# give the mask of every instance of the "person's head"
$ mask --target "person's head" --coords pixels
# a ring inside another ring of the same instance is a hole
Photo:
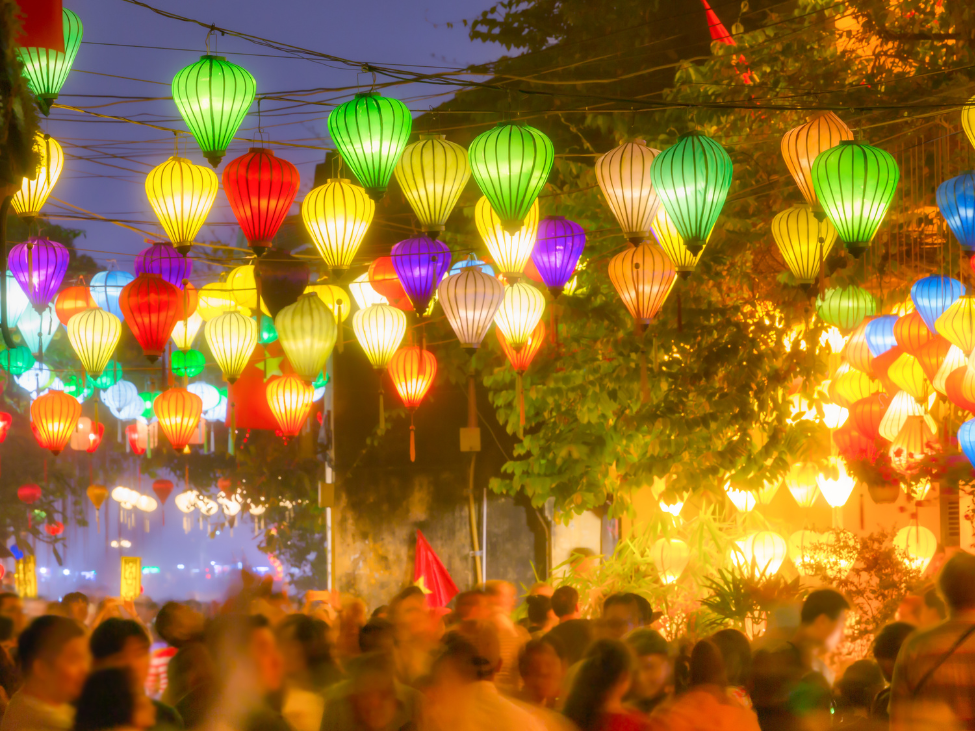
[[[159,610],[156,616],[154,624],[157,633],[163,641],[173,647],[180,647],[187,642],[202,639],[205,623],[205,617],[201,612],[188,605],[175,602],[167,602]]]
[[[636,605],[638,613],[638,619],[639,625],[645,627],[651,625],[655,618],[650,602],[641,595],[634,593],[627,593],[626,596],[632,597]]]
[[[394,672],[392,657],[383,653],[369,653],[356,658],[350,668],[350,691],[349,699],[358,727],[367,731],[378,731],[388,728],[395,716],[397,709],[397,701],[395,693]]]
[[[565,585],[557,588],[553,593],[551,599],[552,609],[556,616],[561,620],[573,617],[579,612],[579,593],[574,587]]]
[[[559,696],[565,671],[563,660],[553,642],[544,638],[531,640],[523,646],[519,655],[519,671],[529,701],[539,705],[548,705]]]
[[[457,622],[468,620],[476,620],[485,619],[489,617],[491,613],[488,604],[488,600],[483,591],[475,590],[462,592],[455,597],[455,617]]]
[[[626,645],[616,640],[602,639],[592,644],[580,666],[565,704],[563,713],[582,731],[594,731],[600,727],[604,710],[611,702],[620,702],[630,688],[632,655]]]
[[[96,670],[86,681],[78,701],[75,719],[74,731],[107,731],[124,728],[148,729],[156,724],[155,708],[150,699],[141,691],[129,671],[121,666]]]
[[[8,592],[0,593],[0,616],[5,616],[10,618],[14,624],[14,635],[19,634],[23,629],[26,623],[26,618],[24,613],[22,600],[17,594]]]
[[[391,654],[395,646],[395,632],[392,623],[386,619],[374,617],[359,630],[359,648],[362,653],[369,653],[378,652]]]
[[[924,593],[923,598],[923,602],[920,609],[920,627],[925,628],[935,625],[946,619],[947,615],[947,608],[944,602],[938,594],[936,589],[932,588]]]
[[[131,619],[109,618],[97,626],[88,640],[96,671],[108,667],[127,667],[137,687],[144,687],[149,672],[150,662],[150,639],[144,628],[137,622]]]
[[[14,624],[13,620],[9,617],[0,615],[0,645],[5,645],[16,640]]]
[[[509,615],[514,610],[517,598],[516,591],[514,585],[509,582],[500,580],[492,580],[485,583],[484,588],[490,606],[494,614],[498,614]]]
[[[902,645],[908,636],[916,629],[914,625],[904,622],[894,622],[883,627],[876,637],[872,649],[873,654],[885,678],[888,682],[892,679],[894,665]]]
[[[529,624],[533,626],[544,627],[551,621],[555,619],[552,613],[551,602],[549,597],[541,595],[528,595],[525,600],[527,607]]]
[[[284,675],[290,679],[308,683],[318,669],[332,664],[331,651],[327,636],[329,628],[325,622],[300,613],[288,615],[278,626],[276,633],[283,661]]]
[[[396,629],[397,639],[401,641],[411,638],[419,638],[427,636],[431,629],[431,620],[429,608],[422,590],[419,586],[411,585],[397,594],[390,602],[389,616]]]
[[[216,665],[216,674],[223,681],[231,684],[238,682],[233,676],[234,670],[244,670],[247,674],[240,680],[249,682],[257,693],[269,693],[281,689],[284,678],[284,662],[269,620],[262,615],[245,615],[233,614],[223,616],[213,621],[207,630],[207,643]]]
[[[975,555],[963,551],[959,551],[946,561],[941,570],[938,581],[938,587],[951,616],[961,612],[975,610]]]
[[[723,658],[728,684],[737,687],[744,687],[750,675],[751,669],[751,649],[747,637],[740,631],[731,628],[717,631],[710,639],[719,650]]]
[[[635,594],[628,593],[619,593],[608,596],[604,601],[602,617],[607,635],[612,638],[620,639],[640,625],[640,607]]]
[[[545,596],[551,598],[554,592],[554,588],[546,582],[538,581],[533,584],[529,589],[528,594],[530,596]]]
[[[843,595],[832,589],[821,589],[812,592],[807,596],[802,606],[800,617],[801,627],[805,636],[820,646],[826,651],[833,651],[843,639],[847,614],[850,607],[849,603]]]
[[[578,547],[571,550],[569,558],[570,565],[575,575],[582,577],[587,577],[592,574],[595,568],[597,559],[595,552],[591,549],[584,547]]]
[[[666,687],[671,678],[673,667],[667,641],[655,630],[647,628],[640,628],[631,633],[626,639],[626,643],[633,652],[635,659],[630,692],[630,696],[639,699],[651,699],[659,695]]]
[[[34,620],[20,635],[18,642],[18,658],[25,681],[54,703],[69,703],[78,698],[90,667],[90,655],[83,626],[74,620],[54,615],[44,615]]]
[[[868,710],[874,698],[885,686],[885,680],[879,665],[871,660],[859,660],[848,667],[836,685],[843,706],[854,709]]]
[[[488,620],[468,620],[457,625],[452,632],[467,642],[475,650],[474,664],[477,669],[477,679],[492,681],[497,673],[501,669],[502,661],[500,642],[497,629],[494,623]]]
[[[728,685],[728,680],[723,657],[720,650],[716,644],[710,640],[706,639],[696,643],[691,652],[689,664],[689,687],[709,685],[724,687]]]
[[[84,594],[80,592],[71,592],[63,596],[61,600],[62,613],[66,616],[83,623],[87,621],[89,610],[89,598]]]

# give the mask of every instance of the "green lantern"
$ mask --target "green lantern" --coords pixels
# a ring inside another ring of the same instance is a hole
[[[197,350],[191,349],[185,352],[179,351],[174,351],[171,355],[171,366],[173,374],[180,377],[184,376],[192,378],[202,373],[205,367],[205,358],[201,352]]]
[[[116,361],[110,360],[102,373],[99,377],[91,380],[98,389],[106,389],[112,386],[124,377],[122,366]]]
[[[899,168],[893,156],[881,149],[850,140],[842,140],[839,145],[824,151],[816,157],[811,170],[813,186],[826,215],[836,228],[839,238],[845,242],[848,250],[854,257],[859,257],[869,246],[892,202],[899,179]]]
[[[62,8],[64,53],[47,48],[29,47],[17,49],[24,66],[24,74],[27,79],[29,89],[35,96],[38,107],[45,116],[49,114],[52,103],[56,100],[72,66],[81,44],[83,32],[83,26],[78,15],[66,8]]]
[[[86,400],[94,391],[94,383],[90,380],[83,381],[73,374],[63,379],[64,388],[64,392],[76,398],[80,401]]]
[[[384,97],[376,92],[357,93],[353,99],[338,106],[329,115],[327,124],[330,135],[341,155],[369,196],[376,202],[384,197],[389,181],[411,134],[412,120],[408,109],[399,99]]]
[[[182,117],[197,141],[204,155],[214,168],[220,163],[255,97],[256,83],[253,76],[245,69],[227,61],[223,56],[203,55],[199,61],[184,68],[174,77],[172,84],[173,97]]]
[[[720,144],[699,132],[690,132],[679,136],[677,143],[657,156],[650,167],[650,178],[664,209],[682,238],[688,251],[695,256],[702,251],[722,209],[732,182],[733,166],[731,158]]]
[[[0,368],[15,376],[20,375],[29,370],[35,365],[35,358],[28,347],[21,345],[13,349],[9,349],[0,353]]]
[[[324,370],[318,376],[312,383],[313,388],[317,390],[318,389],[323,388],[329,383],[330,377]]]
[[[554,161],[554,147],[550,139],[540,131],[527,125],[514,122],[505,122],[474,138],[469,149],[469,160],[473,177],[500,220],[505,231],[512,236],[522,229],[524,220],[547,180]]]
[[[141,415],[146,421],[151,421],[154,417],[153,405],[156,398],[161,395],[161,392],[146,391],[148,392],[140,392],[139,395],[144,404],[144,409]]]
[[[279,337],[272,318],[262,314],[261,316],[259,334],[259,340],[260,344],[265,345],[275,342]]]
[[[823,295],[817,297],[816,304],[817,313],[822,320],[844,332],[849,332],[856,328],[866,317],[876,314],[877,310],[877,304],[875,298],[870,293],[858,286],[852,285],[848,287],[840,287],[827,289]]]

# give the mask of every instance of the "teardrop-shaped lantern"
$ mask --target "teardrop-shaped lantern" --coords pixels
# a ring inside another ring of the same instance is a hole
[[[834,508],[839,508],[846,504],[856,484],[855,478],[848,473],[846,462],[840,457],[830,457],[824,470],[819,474],[817,481],[821,492],[829,505]]]
[[[841,375],[834,375],[829,385],[829,392],[831,396],[836,396],[845,406],[860,400],[881,389],[881,384],[864,373],[849,367],[846,372]],[[924,378],[922,370],[920,378]]]
[[[234,268],[227,277],[226,287],[239,309],[254,313],[256,313],[258,306],[257,295],[256,267],[252,264],[246,264]],[[268,315],[267,308],[262,296],[261,310]]]
[[[307,418],[314,400],[314,387],[298,375],[291,374],[271,379],[266,386],[266,396],[268,405],[284,437],[290,437],[295,436],[299,433]]]
[[[975,417],[962,423],[958,430],[957,435],[959,445],[963,453],[970,463],[975,467]]]
[[[390,179],[407,143],[412,127],[412,119],[409,109],[398,99],[382,96],[377,92],[356,93],[355,98],[338,106],[330,112],[327,123],[330,136],[340,153],[344,163],[348,165],[369,196],[376,202],[384,197]]]
[[[134,276],[127,272],[115,270],[97,272],[93,275],[89,289],[96,304],[101,308],[110,312],[120,319],[124,318],[119,302],[120,295],[125,286],[134,280]]]
[[[881,419],[878,429],[880,437],[892,442],[897,436],[910,416],[923,416],[925,412],[923,406],[912,396],[904,391],[899,391],[894,394],[886,411]]]
[[[337,323],[343,323],[351,312],[351,298],[341,286],[325,284],[313,284],[306,287],[305,294],[314,294],[331,312]]]
[[[37,397],[31,404],[30,409],[31,419],[35,437],[40,446],[51,451],[54,456],[58,456],[68,443],[77,426],[82,409],[77,399],[61,391],[50,390],[43,395]]]
[[[550,216],[542,219],[538,226],[536,240],[531,257],[544,283],[554,297],[558,297],[574,274],[580,257],[585,245],[585,231],[580,225],[561,216]]]
[[[97,307],[88,287],[83,285],[66,287],[56,296],[55,307],[58,318],[65,327],[73,316],[88,309]],[[8,313],[11,306],[8,300]]]
[[[224,169],[222,176],[223,186],[232,210],[251,249],[259,255],[268,247],[289,213],[300,184],[300,177],[297,168],[289,161],[276,157],[273,152],[264,148],[250,148],[247,153],[230,161]]]
[[[499,280],[474,267],[468,267],[455,274],[446,276],[439,286],[439,301],[450,324],[462,347],[472,354],[483,340],[504,298],[504,287]]]
[[[931,391],[931,385],[916,357],[906,353],[902,353],[888,369],[888,378],[899,388],[913,396],[920,403],[925,403]]]
[[[295,257],[287,251],[272,247],[256,262],[256,271],[261,281],[261,299],[267,313],[274,317],[285,307],[296,302],[309,282],[310,272],[308,264],[304,261]]]
[[[891,397],[885,393],[875,393],[851,404],[849,421],[856,430],[867,439],[874,440],[880,438],[879,426],[891,402]]]
[[[185,281],[192,275],[192,260],[176,251],[172,244],[160,241],[144,249],[135,257],[134,272],[136,276],[146,273],[158,275],[171,284],[182,289]]]
[[[731,158],[720,144],[699,132],[691,132],[680,136],[677,143],[656,157],[650,171],[651,179],[661,202],[684,241],[685,246],[693,255],[700,252],[712,231],[726,199],[732,182],[733,168]]]
[[[179,314],[179,301],[182,291],[156,274],[141,274],[123,288],[118,301],[126,322],[150,363],[154,363],[163,352],[171,335]]]
[[[916,309],[931,332],[937,332],[936,321],[958,298],[966,293],[966,287],[958,280],[948,277],[937,275],[930,275],[917,280],[911,287],[911,297]]]
[[[17,327],[26,345],[38,359],[46,351],[60,325],[53,302],[48,307],[39,312],[34,307],[30,308],[23,313],[18,322]]]
[[[33,178],[27,177],[23,178],[20,188],[12,197],[11,204],[20,217],[26,221],[31,221],[38,216],[58,180],[64,165],[64,152],[59,143],[49,135],[39,132],[35,136],[33,146],[38,155],[38,162]]]
[[[877,312],[877,304],[875,298],[867,291],[855,285],[851,285],[847,287],[828,288],[823,295],[816,298],[816,311],[820,318],[827,323],[836,327],[842,332],[848,332],[854,329],[867,317]]]
[[[522,225],[512,233],[508,232],[501,219],[494,210],[487,197],[481,197],[475,207],[475,224],[496,266],[509,281],[513,281],[521,277],[535,245],[537,233],[539,212],[537,201],[530,207]]]
[[[25,310],[30,306],[30,302],[21,287],[12,273],[8,270],[5,275],[6,293],[7,300],[6,304],[7,310],[7,324],[9,328],[15,327]]]
[[[470,167],[466,150],[458,144],[446,140],[444,135],[421,134],[419,141],[406,146],[395,170],[396,178],[420,225],[420,230],[435,238],[444,230],[448,218],[464,189],[470,176]]]
[[[204,156],[214,168],[220,163],[243,120],[256,95],[256,83],[254,77],[245,69],[228,61],[223,56],[203,55],[200,60],[180,70],[173,79],[172,86],[173,98],[185,123],[196,140]],[[180,243],[173,238],[174,245]]]
[[[975,413],[975,371],[967,366],[962,366],[953,370],[944,380],[944,389],[945,395],[950,402],[964,411]]]
[[[17,376],[22,374],[34,367],[36,361],[29,347],[22,345],[12,349],[8,349],[0,352],[0,367],[12,375]]]
[[[966,356],[971,355],[975,346],[975,296],[969,295],[962,295],[937,319],[935,325],[937,332],[953,344],[960,348]]]
[[[842,357],[851,367],[869,375],[872,375],[872,363],[873,357],[867,344],[865,334],[866,326],[872,318],[868,316],[858,325],[848,337],[842,352]]]
[[[283,308],[274,319],[279,341],[289,362],[297,375],[310,383],[315,380],[323,370],[335,344],[338,332],[337,323],[332,311],[312,292],[299,297],[296,303]]]
[[[437,371],[437,362],[433,353],[416,346],[407,346],[396,351],[389,363],[388,370],[392,381],[405,407],[411,411],[415,410],[420,404],[432,385]]]
[[[916,356],[927,377],[931,380],[933,385],[937,374],[942,364],[952,348],[957,348],[939,335],[936,335],[916,351]]]
[[[815,282],[821,266],[828,256],[836,239],[836,231],[827,218],[817,218],[811,205],[794,205],[774,216],[771,225],[772,234],[787,266],[799,285],[807,290]]]
[[[353,327],[357,340],[371,363],[376,370],[384,370],[399,346],[405,334],[407,325],[406,315],[400,310],[391,306],[382,304],[375,304],[357,311],[353,316]]]
[[[30,238],[27,242],[16,245],[10,248],[8,256],[8,267],[27,296],[34,309],[38,311],[44,310],[55,296],[64,278],[69,263],[69,254],[66,248],[60,243],[41,238]]]
[[[82,41],[83,33],[83,25],[77,14],[71,10],[61,7],[63,42],[63,52],[51,48],[37,47],[21,47],[16,50],[24,66],[23,70],[30,90],[35,96],[38,107],[44,115],[48,116],[52,103],[57,99],[75,60]]]
[[[420,236],[402,241],[394,245],[391,252],[392,263],[398,278],[417,313],[423,316],[437,288],[450,266],[451,258],[450,249],[443,243],[425,236]]]
[[[851,140],[842,140],[839,145],[823,152],[815,159],[812,169],[813,186],[827,216],[853,256],[859,257],[868,247],[891,205],[900,175],[896,160],[884,150]]]
[[[66,327],[69,341],[86,372],[93,378],[97,378],[101,375],[112,355],[121,335],[121,321],[109,312],[95,308],[78,312],[69,321]]]
[[[932,450],[931,444],[936,442],[936,435],[928,426],[923,416],[909,416],[890,446],[889,451],[892,466],[902,472],[909,472],[914,470],[919,462]]]
[[[937,189],[936,201],[942,214],[964,251],[971,253],[975,250],[975,171],[969,170],[940,184]]]
[[[643,325],[647,325],[660,310],[674,285],[676,275],[673,265],[667,257],[657,246],[642,244],[614,256],[609,262],[609,276],[616,290],[633,318]]]
[[[961,349],[954,345],[950,345],[949,349],[931,382],[936,391],[943,394],[947,394],[946,382],[949,377],[954,371],[967,365],[967,360]]]
[[[550,139],[539,130],[519,122],[502,122],[497,126],[479,135],[470,143],[469,156],[472,173],[479,187],[500,220],[502,230],[513,236],[523,227],[526,218],[547,180],[554,161],[554,148]]]
[[[258,327],[255,321],[235,311],[228,311],[208,321],[205,327],[205,338],[225,380],[232,384],[239,378],[257,344],[258,336]]]
[[[919,350],[935,336],[928,329],[919,313],[915,311],[899,317],[894,327],[894,336],[899,347],[906,352],[916,356]]]
[[[813,506],[819,494],[817,479],[819,470],[816,464],[811,462],[794,463],[786,476],[785,481],[789,491],[800,507],[808,508]]]
[[[630,243],[637,245],[645,241],[649,236],[660,202],[650,177],[651,164],[661,151],[646,146],[645,140],[636,140],[619,146],[599,157],[595,166],[596,177],[604,197],[622,229],[624,236]]]
[[[218,187],[218,179],[213,171],[202,166],[195,165],[187,159],[174,156],[151,170],[147,176],[145,186],[148,199],[165,232],[178,252],[185,254],[189,251],[197,234],[204,223],[213,205]]]
[[[183,388],[170,388],[156,397],[153,403],[153,410],[158,420],[159,425],[175,451],[180,452],[187,446],[197,431],[198,425],[202,412],[202,399],[197,395]]]
[[[369,271],[362,274],[349,283],[349,291],[356,303],[358,309],[364,309],[374,304],[389,304],[389,300],[383,294],[376,290],[371,282]]]
[[[815,160],[822,151],[838,146],[842,140],[853,140],[852,130],[832,112],[820,112],[809,119],[806,123],[786,132],[781,141],[781,152],[788,168],[806,201],[818,209],[818,201],[812,178],[812,167]]]
[[[649,554],[662,584],[666,585],[674,583],[681,575],[689,562],[690,556],[690,549],[686,542],[679,539],[659,538],[651,547]]]
[[[894,326],[898,318],[893,315],[883,315],[872,319],[868,324],[865,331],[866,340],[872,356],[876,358],[898,345],[894,335]]]
[[[672,262],[678,275],[683,279],[687,279],[696,267],[703,253],[706,243],[697,254],[692,254],[685,244],[681,236],[664,208],[660,205],[651,227],[651,232],[662,250]]]
[[[351,264],[375,215],[375,204],[362,187],[354,185],[344,179],[329,179],[327,183],[310,190],[301,205],[302,218],[315,246],[330,270],[343,273]]]
[[[518,350],[526,344],[542,316],[545,306],[544,296],[533,285],[523,282],[519,282],[506,287],[502,302],[495,316],[495,322],[513,349]]]
[[[376,258],[370,265],[368,271],[368,281],[373,290],[384,297],[388,303],[404,311],[412,311],[413,307],[397,275],[390,256]]]
[[[204,321],[198,313],[194,312],[189,318],[181,319],[177,319],[172,332],[171,336],[178,349],[184,352],[190,350],[197,334]]]
[[[496,329],[497,337],[503,351],[517,374],[523,374],[528,368],[543,345],[545,338],[545,321],[540,319],[528,340],[520,349],[513,348],[500,328]]]

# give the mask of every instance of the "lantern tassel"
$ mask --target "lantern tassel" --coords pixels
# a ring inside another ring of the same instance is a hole
[[[410,458],[411,462],[415,462],[415,428],[413,420],[413,411],[411,411],[410,418],[411,416],[410,427]]]
[[[551,326],[553,334],[553,344],[557,352],[559,347],[558,326],[558,320],[554,301],[551,310]]]
[[[523,428],[525,425],[525,411],[523,385],[522,375],[520,371],[516,373],[516,396],[519,406],[519,437],[523,436]]]

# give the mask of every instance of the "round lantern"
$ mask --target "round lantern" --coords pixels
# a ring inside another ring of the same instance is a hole
[[[6,322],[9,328],[15,327],[25,310],[30,306],[30,302],[21,287],[12,273],[8,270],[5,277],[6,293]]]
[[[475,267],[468,267],[455,274],[445,277],[438,288],[439,301],[455,334],[463,348],[472,354],[479,346],[491,325],[504,297],[504,287],[498,279],[487,274]]]
[[[876,358],[898,345],[894,335],[894,326],[898,318],[893,315],[883,315],[872,319],[867,325],[865,331],[866,340],[872,356]]]
[[[876,313],[877,309],[877,303],[873,296],[865,290],[855,285],[845,287],[831,288],[816,299],[816,311],[820,318],[829,324],[839,328],[841,332],[848,332],[854,329],[867,317]]]
[[[227,277],[226,287],[239,309],[254,313],[258,310],[256,268],[252,263],[235,267]],[[261,309],[265,314],[269,314],[262,296]]]
[[[585,232],[580,225],[561,216],[544,217],[538,227],[535,245],[530,256],[544,283],[554,297],[558,297],[574,274],[580,257],[585,245]]]
[[[205,322],[213,319],[226,312],[238,311],[239,305],[233,291],[227,282],[213,282],[205,285],[198,292],[198,303],[196,312]]]
[[[246,154],[231,161],[225,166],[222,177],[223,186],[232,210],[250,247],[258,254],[268,247],[287,216],[299,188],[300,178],[297,168],[291,163],[275,156],[272,151],[262,148],[250,148]]]
[[[37,217],[58,180],[64,166],[64,153],[59,143],[49,135],[39,132],[35,135],[33,147],[38,154],[38,163],[33,177],[23,177],[20,188],[12,197],[11,204],[19,216],[26,221],[31,221]]]
[[[0,352],[0,368],[15,376],[21,375],[35,366],[36,360],[28,347],[22,345],[12,349],[8,349]]]
[[[683,279],[687,279],[694,270],[703,253],[703,246],[697,254],[692,254],[685,245],[684,241],[666,212],[662,206],[657,208],[657,213],[651,226],[651,232],[661,248],[673,264],[678,275]]]
[[[672,584],[678,579],[685,569],[689,561],[690,550],[686,542],[676,539],[659,538],[650,548],[650,557],[653,562],[659,577],[663,584]]]
[[[67,325],[67,333],[69,341],[86,372],[93,378],[99,378],[109,361],[121,335],[121,321],[109,312],[99,309],[87,309],[73,316]]]
[[[399,99],[384,97],[376,92],[357,93],[353,99],[338,106],[330,112],[327,123],[330,136],[341,155],[344,163],[348,165],[373,200],[378,201],[384,197],[389,181],[411,134],[412,118],[408,109]]]
[[[41,447],[50,450],[55,457],[64,449],[77,426],[81,411],[81,404],[75,398],[60,391],[51,390],[37,398],[31,403],[30,412],[36,440]]]
[[[57,316],[61,323],[66,326],[73,316],[88,309],[98,307],[91,295],[87,286],[81,285],[66,288],[59,293],[55,301],[55,308]]]
[[[192,349],[185,351],[178,351],[171,353],[170,360],[170,366],[174,376],[191,378],[196,376],[203,372],[205,368],[205,358],[201,352]]]
[[[817,278],[821,266],[828,256],[836,239],[836,231],[828,219],[816,216],[812,206],[808,205],[795,205],[775,216],[771,224],[772,234],[787,266],[799,285],[808,290]]]
[[[975,251],[975,171],[967,171],[944,182],[937,189],[937,202],[942,214],[963,250],[970,253]]]
[[[309,293],[299,297],[297,302],[282,309],[274,319],[279,341],[289,362],[297,375],[310,383],[322,372],[335,345],[338,332],[336,320],[331,310],[314,294]]]
[[[368,271],[368,281],[373,290],[384,297],[390,304],[404,311],[412,311],[413,307],[396,273],[391,257],[377,257],[370,265]]]
[[[214,203],[218,187],[218,179],[213,171],[204,167],[195,165],[187,159],[174,156],[150,171],[146,179],[145,187],[149,201],[164,230],[178,252],[185,254],[189,251],[197,234],[204,223]]]
[[[465,187],[470,175],[470,167],[466,150],[458,144],[446,140],[444,135],[421,134],[419,141],[406,146],[395,170],[396,178],[420,225],[421,230],[435,239],[445,228],[446,222]]]
[[[189,278],[192,272],[192,261],[180,253],[169,243],[155,243],[141,251],[135,258],[134,271],[136,276],[143,274],[155,274],[174,286],[183,289],[185,280]]]
[[[547,180],[554,161],[554,148],[550,139],[540,131],[525,124],[514,122],[502,122],[498,126],[479,135],[472,141],[469,150],[470,165],[476,182],[500,220],[502,230],[513,236],[523,227],[526,218]]]
[[[674,284],[676,275],[673,265],[664,253],[656,246],[645,244],[641,245],[618,254],[611,259],[609,265],[609,275],[614,286],[631,316],[639,323],[647,325],[662,307]]]
[[[962,295],[939,316],[935,323],[936,331],[950,342],[960,348],[966,356],[970,355],[975,347],[975,296],[969,295]]]
[[[799,506],[805,508],[813,506],[819,493],[817,481],[818,475],[818,466],[814,463],[806,462],[793,464],[785,479],[788,489]]]
[[[359,343],[373,367],[377,370],[384,370],[399,346],[405,334],[407,325],[406,315],[400,310],[388,305],[376,304],[356,312],[353,316],[353,329]]]
[[[182,388],[170,388],[157,397],[153,404],[153,410],[157,417],[159,425],[176,452],[182,451],[194,436],[202,413],[202,399],[194,393]]]
[[[140,415],[143,409],[143,405],[137,387],[129,381],[121,380],[102,390],[99,395],[100,400],[107,406],[116,418],[120,418],[120,415],[130,410],[134,410],[136,415]]]
[[[834,508],[839,508],[846,504],[856,484],[855,479],[848,473],[845,462],[840,458],[830,456],[828,466],[817,476],[817,481],[820,491],[830,506]]]
[[[93,275],[89,289],[92,297],[100,308],[108,311],[120,319],[123,319],[123,313],[119,304],[119,298],[124,287],[135,279],[133,275],[126,272],[115,270],[101,271]]]
[[[512,231],[506,229],[501,219],[493,209],[487,197],[481,197],[475,207],[475,224],[495,264],[506,278],[510,281],[520,278],[531,256],[536,241],[539,210],[537,202],[530,206],[521,226]]]
[[[437,371],[437,362],[435,356],[429,351],[413,345],[396,351],[388,365],[390,377],[404,405],[410,412],[410,461],[415,461],[415,430],[413,422],[413,415],[432,385]]]
[[[931,390],[931,386],[917,358],[907,353],[902,353],[888,369],[887,375],[890,381],[899,388],[908,393],[921,403],[926,402]]]
[[[275,248],[270,248],[256,263],[256,275],[260,278],[262,306],[267,314],[275,317],[281,309],[296,302],[298,298],[304,291],[309,282],[310,272],[308,264],[304,261],[295,257],[288,252]]]
[[[625,143],[598,158],[595,167],[597,181],[608,204],[628,241],[636,246],[648,238],[660,204],[650,176],[651,165],[661,151],[646,146],[645,141],[639,140]]]
[[[171,335],[179,313],[179,301],[182,295],[182,291],[156,274],[142,274],[137,277],[122,290],[119,301],[126,322],[150,363],[154,363],[164,351],[167,342]]]
[[[744,562],[736,551],[731,557],[741,568],[754,569],[759,575],[771,577],[778,572],[788,553],[788,547],[785,540],[776,533],[769,531],[762,531],[751,535],[736,543]]]
[[[358,309],[364,309],[374,304],[389,304],[389,299],[376,290],[371,283],[369,271],[361,275],[349,283],[349,291],[356,303]]]
[[[40,486],[36,484],[26,484],[21,486],[17,490],[17,495],[19,500],[27,505],[31,505],[38,501],[42,495],[42,490]]]
[[[205,338],[225,380],[232,385],[240,376],[257,344],[258,330],[256,322],[236,311],[224,313],[207,322],[205,328]]]
[[[898,346],[907,353],[917,356],[919,350],[934,337],[934,333],[929,330],[919,312],[915,311],[898,318],[894,326],[894,336]]]
[[[902,559],[907,566],[919,572],[923,573],[936,553],[938,545],[937,537],[928,528],[916,524],[899,529],[892,541],[894,547],[904,555]]]
[[[518,350],[527,343],[543,313],[545,305],[544,296],[531,284],[519,282],[505,288],[504,296],[495,317],[495,322],[512,348]]]
[[[183,319],[179,319],[175,322],[171,336],[178,349],[185,352],[191,348],[197,334],[204,321],[199,313],[194,312],[189,318]]]
[[[813,163],[812,172],[813,185],[823,209],[852,255],[858,258],[868,247],[892,202],[899,179],[899,169],[893,156],[881,149],[849,140],[841,140],[839,145],[820,153]]]
[[[545,335],[545,325],[543,319],[539,321],[526,343],[518,350],[514,349],[505,337],[504,333],[498,327],[496,334],[503,351],[517,374],[523,374],[528,368],[536,355],[544,343]]]
[[[720,144],[699,132],[691,132],[680,136],[676,144],[659,154],[651,166],[650,177],[662,205],[671,219],[689,251],[696,255],[701,251],[713,228],[724,204],[732,181],[733,167],[731,158]]]
[[[924,416],[909,416],[898,434],[892,442],[889,451],[892,466],[900,472],[910,472],[915,468],[920,460],[931,451],[931,443],[936,441],[936,435],[929,427]]]
[[[401,284],[417,313],[421,315],[426,311],[437,288],[450,266],[450,250],[445,244],[425,236],[420,236],[402,241],[394,245],[391,252],[392,263]]]
[[[8,256],[8,267],[34,308],[40,313],[56,295],[68,268],[69,256],[67,249],[60,243],[41,238],[30,238],[27,242],[15,245],[10,248]]]
[[[838,146],[842,140],[853,140],[853,134],[847,125],[832,112],[822,112],[813,116],[804,124],[790,130],[783,136],[781,143],[782,154],[788,168],[807,203],[814,205],[818,204],[812,176],[812,167],[815,160],[822,151]]]
[[[57,98],[77,55],[83,36],[83,25],[77,14],[66,8],[61,8],[61,25],[64,51],[43,47],[21,47],[16,49],[23,66],[23,70],[30,90],[35,96],[38,107],[44,115],[48,115],[52,104]]]
[[[64,531],[64,524],[59,521],[45,523],[44,529],[47,534],[52,537],[60,536]]]
[[[933,379],[931,379],[933,388],[938,392],[943,394],[947,394],[947,390],[946,386],[947,380],[954,371],[967,365],[967,360],[961,349],[951,344]]]
[[[17,327],[21,334],[27,347],[38,357],[46,351],[60,325],[56,314],[55,305],[52,303],[40,313],[31,308],[24,312],[18,322]]]
[[[291,437],[297,435],[306,421],[313,402],[314,387],[297,375],[292,374],[274,378],[267,383],[266,394],[268,405],[284,437]]]
[[[966,293],[966,287],[960,282],[952,278],[936,275],[931,275],[917,280],[911,287],[911,298],[917,311],[923,319],[930,332],[937,332],[936,322],[939,317],[960,297]]]
[[[245,69],[227,61],[223,56],[203,55],[200,60],[180,70],[173,79],[172,86],[173,98],[181,115],[197,142],[204,156],[214,168],[220,163],[255,97],[256,83],[252,75]]]
[[[327,284],[312,284],[305,288],[305,294],[314,294],[330,311],[338,323],[344,323],[351,311],[351,298],[340,286]]]
[[[343,272],[349,268],[375,215],[375,203],[369,197],[364,189],[344,179],[329,179],[326,184],[312,189],[301,204],[302,219],[320,255],[331,270]]]

